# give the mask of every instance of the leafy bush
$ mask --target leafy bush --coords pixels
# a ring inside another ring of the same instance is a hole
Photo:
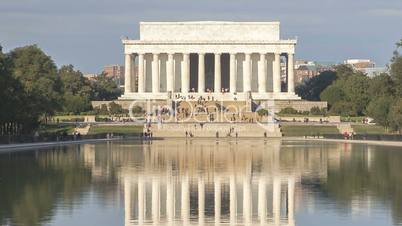
[[[278,113],[283,114],[298,114],[299,112],[295,109],[291,107],[288,107],[284,108]]]
[[[262,108],[258,110],[257,113],[259,116],[264,116],[268,115],[268,110]]]

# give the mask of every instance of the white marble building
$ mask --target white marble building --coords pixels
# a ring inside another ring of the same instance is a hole
[[[214,96],[216,100],[246,100],[250,98],[254,100],[297,100],[301,99],[294,92],[294,57],[297,40],[293,39],[280,40],[280,22],[140,22],[140,40],[123,40],[125,55],[125,94],[119,99],[134,100],[164,100],[171,99],[177,94],[198,96],[207,93]],[[281,89],[281,61],[287,64],[287,84]],[[134,73],[134,64],[138,64],[138,73]],[[138,75],[137,79],[134,74]]]

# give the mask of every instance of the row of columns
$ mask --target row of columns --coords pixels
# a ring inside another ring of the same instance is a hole
[[[181,84],[181,93],[188,93],[190,90],[190,53],[183,53],[183,62],[181,66],[182,75]],[[265,93],[267,89],[266,85],[267,73],[266,53],[260,53],[260,59],[258,62],[258,93]],[[132,81],[133,77],[132,74],[133,66],[136,56],[132,54],[125,54],[125,92],[129,93],[133,92]],[[251,53],[245,53],[245,59],[243,67],[243,92],[251,92],[251,87],[252,68],[251,61]],[[153,52],[152,69],[152,93],[160,93],[160,77],[159,54]],[[273,67],[273,92],[277,93],[281,92],[281,76],[280,53],[275,53]],[[168,53],[168,58],[166,67],[167,85],[167,92],[174,92],[174,53]],[[205,92],[205,53],[198,53],[198,92],[201,93]],[[214,92],[219,93],[221,92],[221,53],[214,53]],[[138,92],[141,93],[145,92],[145,54],[139,52],[138,57]],[[229,68],[230,80],[230,92],[233,93],[237,92],[236,84],[237,82],[237,78],[236,53],[230,53],[230,64]],[[294,93],[294,53],[288,53],[287,72],[288,93]]]
[[[250,176],[246,176],[243,181],[243,220],[246,225],[252,223],[252,186]],[[190,185],[188,176],[183,176],[181,183],[181,217],[184,225],[188,225],[190,220]],[[281,225],[281,187],[282,181],[279,176],[274,176],[273,181],[273,199],[272,207],[273,221],[274,225]],[[258,179],[258,214],[261,224],[266,224],[267,216],[267,197],[266,193],[267,189],[267,183],[265,178]],[[166,217],[168,222],[173,222],[175,217],[175,185],[172,178],[168,178],[166,185]],[[152,181],[152,193],[151,202],[152,221],[155,223],[160,222],[160,202],[160,182],[155,177]],[[287,182],[287,225],[295,225],[294,212],[295,178],[291,176]],[[146,207],[146,201],[145,180],[140,176],[138,180],[138,224],[142,225],[145,221]],[[235,177],[230,177],[229,185],[230,217],[230,223],[234,225],[237,220],[237,207],[236,182]],[[205,224],[205,182],[203,178],[198,178],[198,220],[200,225]],[[215,223],[218,224],[221,222],[221,189],[222,181],[220,177],[214,178],[214,199]],[[126,178],[125,183],[125,219],[126,225],[131,225],[131,200],[132,202],[130,180]]]

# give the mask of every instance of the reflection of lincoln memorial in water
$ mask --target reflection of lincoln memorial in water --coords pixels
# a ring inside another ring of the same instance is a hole
[[[211,140],[173,140],[171,141],[153,141],[152,145],[136,146],[143,149],[135,157],[125,152],[126,162],[135,162],[139,164],[127,166],[122,163],[120,178],[124,193],[125,225],[137,225],[148,224],[161,225],[196,224],[200,225],[217,224],[242,224],[249,225],[253,224],[272,225],[295,225],[295,205],[297,201],[296,195],[302,177],[325,177],[326,164],[314,168],[316,172],[312,171],[315,158],[327,157],[326,153],[309,154],[308,158],[313,160],[306,161],[304,152],[285,151],[293,147],[281,146],[281,140],[259,140],[243,142],[236,145],[235,141],[215,143]]]

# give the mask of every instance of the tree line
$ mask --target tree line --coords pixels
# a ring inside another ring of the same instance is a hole
[[[114,80],[108,77],[103,73],[97,76],[94,81],[90,81],[84,77],[80,71],[74,69],[73,65],[66,65],[58,68],[50,56],[46,55],[38,46],[34,45],[24,46],[25,47],[16,48],[4,54],[0,45],[0,102],[1,106],[0,117],[0,126],[3,132],[9,129],[18,131],[18,133],[23,134],[31,133],[41,122],[46,120],[57,112],[78,113],[92,110],[91,101],[96,100],[112,100],[121,95],[121,91]]]
[[[394,131],[402,132],[402,57],[399,51],[402,47],[402,40],[396,44],[396,49],[388,66],[388,72],[371,78],[361,72],[354,70],[350,65],[341,65],[335,66],[335,71],[326,71],[317,76],[305,81],[296,88],[296,93],[304,99],[309,100],[316,101],[320,100],[328,102],[329,114],[345,116],[368,116],[373,118],[375,122],[383,126],[387,129]]]

